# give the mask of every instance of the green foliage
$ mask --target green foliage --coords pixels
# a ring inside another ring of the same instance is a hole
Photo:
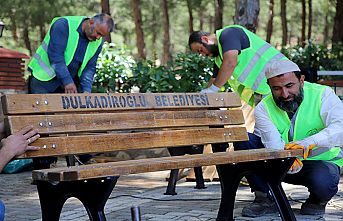
[[[133,75],[128,80],[128,85],[138,87],[141,92],[194,92],[199,91],[206,86],[206,82],[211,78],[213,62],[212,60],[206,57],[191,53],[188,54],[180,53],[176,57],[168,66],[156,66],[153,62],[148,60],[139,62],[133,69]]]
[[[282,53],[286,55],[290,59],[294,62],[297,63],[299,67],[304,68],[310,68],[318,70],[343,70],[343,44],[339,44],[332,48],[328,48],[323,45],[315,44],[310,40],[305,47],[297,46],[290,48],[283,48]]]
[[[105,42],[102,51],[99,56],[97,62],[96,68],[96,72],[94,77],[93,92],[108,92],[106,91],[115,92],[127,92],[127,88],[125,85],[127,78],[131,76],[132,72],[131,69],[135,63],[134,59],[129,55],[129,51],[125,48],[127,47],[117,45],[113,43],[109,43]]]

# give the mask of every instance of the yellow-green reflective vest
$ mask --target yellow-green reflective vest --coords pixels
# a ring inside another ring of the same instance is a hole
[[[50,27],[48,32],[39,48],[37,50],[35,54],[32,59],[28,65],[31,68],[33,76],[37,79],[41,81],[48,81],[52,79],[56,76],[55,70],[51,67],[47,52],[50,39]],[[66,16],[64,17],[58,17],[54,18],[50,26],[59,18],[64,18],[68,21],[69,31],[67,45],[64,54],[65,62],[67,66],[70,64],[74,56],[78,43],[79,38],[79,34],[77,30],[79,26],[85,17],[86,16]],[[80,77],[89,60],[93,57],[97,50],[101,46],[102,38],[98,39],[98,40],[89,42],[86,50],[82,64],[78,72],[78,76]]]
[[[320,116],[321,102],[322,95],[325,90],[326,86],[305,82],[304,87],[304,98],[301,104],[298,109],[294,126],[294,134],[293,141],[302,140],[321,131],[325,126]],[[265,106],[269,116],[273,123],[277,128],[284,142],[287,143],[292,142],[288,140],[288,135],[290,128],[291,123],[289,118],[286,112],[282,110],[276,105],[274,100],[272,94],[270,94],[262,100],[262,101]],[[343,166],[343,153],[340,147],[315,147],[307,159],[308,160],[323,160],[331,162],[336,164],[339,166]]]
[[[286,60],[287,58],[281,53],[276,49],[268,43],[253,33],[239,25],[231,25],[216,31],[216,37],[218,42],[219,56],[216,57],[215,60],[216,65],[220,68],[223,59],[222,48],[220,41],[220,36],[223,30],[234,27],[235,28],[240,28],[244,31],[247,36],[249,40],[250,45],[248,48],[241,50],[241,52],[238,56],[237,64],[233,72],[232,78],[228,82],[234,91],[240,95],[241,99],[248,103],[250,106],[254,106],[254,93],[265,95],[270,93],[270,89],[267,83],[265,75],[265,71],[269,63],[273,61],[280,60]]]

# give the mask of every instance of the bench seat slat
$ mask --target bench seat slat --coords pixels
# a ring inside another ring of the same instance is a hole
[[[47,148],[42,148],[37,151],[26,152],[22,157],[54,156],[63,155],[87,153],[108,152],[120,150],[139,149],[185,146],[200,144],[217,143],[247,140],[247,135],[245,127],[232,127],[228,128],[215,128],[201,129],[179,130],[154,131],[130,133],[114,133],[98,135],[70,136],[60,137],[52,137],[40,138],[31,145],[43,147],[45,144]],[[51,147],[55,144],[55,148]]]
[[[257,149],[253,150],[248,150],[200,154],[181,156],[154,158],[134,160],[123,161],[103,163],[87,165],[68,167],[57,168],[42,170],[37,170],[33,171],[33,180],[42,180],[54,182],[65,181],[81,180],[93,178],[97,178],[111,176],[116,176],[140,173],[165,170],[180,168],[186,168],[224,164],[273,159],[278,158],[285,158],[301,156],[302,152],[301,150],[286,150],[264,149]]]
[[[241,103],[240,99],[235,93],[214,93],[210,94],[190,93],[131,93],[126,94],[122,93],[115,93],[109,94],[99,93],[83,94],[73,94],[69,95],[65,94],[10,94],[2,96],[2,101],[5,114],[46,113],[75,112],[75,111],[82,112],[97,111],[104,110],[108,111],[129,110],[163,109],[171,109],[208,108],[240,107]]]
[[[81,114],[69,114],[47,115],[34,115],[8,116],[8,123],[13,133],[28,125],[33,125],[38,128],[41,135],[46,134],[62,133],[81,132],[121,130],[133,129],[160,128],[198,126],[225,125],[228,124],[233,125],[244,124],[244,119],[241,110],[235,109],[237,110],[203,110],[181,111],[168,111],[146,112],[107,113]]]

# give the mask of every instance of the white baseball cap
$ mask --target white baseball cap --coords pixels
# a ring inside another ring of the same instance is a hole
[[[299,67],[293,62],[289,60],[280,60],[272,62],[266,70],[265,73],[267,79],[280,75],[287,73],[296,71],[300,71]]]

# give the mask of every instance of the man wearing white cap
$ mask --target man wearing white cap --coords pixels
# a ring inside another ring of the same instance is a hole
[[[264,98],[256,107],[255,112],[256,122],[254,134],[249,134],[249,142],[239,142],[237,149],[271,148],[276,149],[304,149],[304,156],[296,160],[285,177],[284,182],[307,187],[309,192],[309,197],[302,205],[299,213],[309,215],[324,215],[327,202],[337,193],[340,174],[340,168],[343,164],[343,102],[336,96],[331,88],[313,83],[306,82],[297,65],[289,60],[282,60],[271,63],[266,72],[267,81],[272,93]],[[242,216],[255,217],[278,211],[268,193],[269,189],[258,176],[255,180],[249,180],[250,185],[255,194],[255,201],[250,205],[242,209]]]

